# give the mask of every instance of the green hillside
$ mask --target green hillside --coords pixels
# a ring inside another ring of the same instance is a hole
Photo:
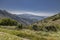
[[[44,19],[33,24],[32,26],[36,25],[39,31],[40,30],[44,30],[44,31],[48,30],[52,31],[53,30],[54,31],[60,30],[60,13],[59,13],[55,15]],[[50,29],[51,29],[51,30],[50,30]]]
[[[56,15],[49,17],[35,23],[30,26],[26,27],[22,27],[24,26],[21,24],[20,24],[14,20],[6,18],[4,19],[0,19],[0,40],[60,40],[60,23],[59,25],[60,21],[60,14],[56,14]]]

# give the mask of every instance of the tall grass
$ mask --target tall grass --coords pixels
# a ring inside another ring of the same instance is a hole
[[[60,32],[49,32],[37,31],[27,29],[19,30],[12,30],[1,28],[0,27],[0,32],[9,33],[10,35],[14,35],[25,38],[32,40],[60,40]]]
[[[17,36],[6,33],[2,32],[0,32],[0,40],[21,40],[23,39]]]

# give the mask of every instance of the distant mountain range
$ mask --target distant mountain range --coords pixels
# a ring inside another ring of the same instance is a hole
[[[5,10],[0,10],[0,19],[3,18],[10,18],[15,20],[22,24],[27,25],[31,24],[40,20],[44,19],[46,17],[42,16],[38,16],[29,14],[25,14],[15,15],[10,13]]]
[[[45,16],[38,16],[30,14],[19,14],[21,15],[16,15],[18,16],[26,21],[30,22],[28,23],[30,24],[36,22],[45,18]]]

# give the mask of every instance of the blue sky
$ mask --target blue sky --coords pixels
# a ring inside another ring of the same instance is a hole
[[[27,14],[25,13],[30,14],[31,14],[43,16],[50,16],[55,14],[59,12],[60,12],[60,0],[0,0],[0,9],[4,9],[9,11],[10,12],[14,14]]]

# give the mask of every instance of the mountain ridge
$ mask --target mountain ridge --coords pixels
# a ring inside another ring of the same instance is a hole
[[[40,16],[29,14],[22,14],[18,15],[18,16],[26,20],[29,21],[30,24],[30,22],[33,23],[43,19],[47,17],[45,16]],[[29,19],[30,20],[28,20],[28,19]],[[31,22],[31,21],[32,21],[33,22]]]
[[[0,10],[0,18],[10,18],[15,20],[24,25],[29,25],[33,23],[38,21],[38,18],[40,21],[40,17],[42,20],[44,17],[39,16],[41,17],[33,15],[29,15],[23,14],[25,15],[20,15],[12,14],[5,10]]]

